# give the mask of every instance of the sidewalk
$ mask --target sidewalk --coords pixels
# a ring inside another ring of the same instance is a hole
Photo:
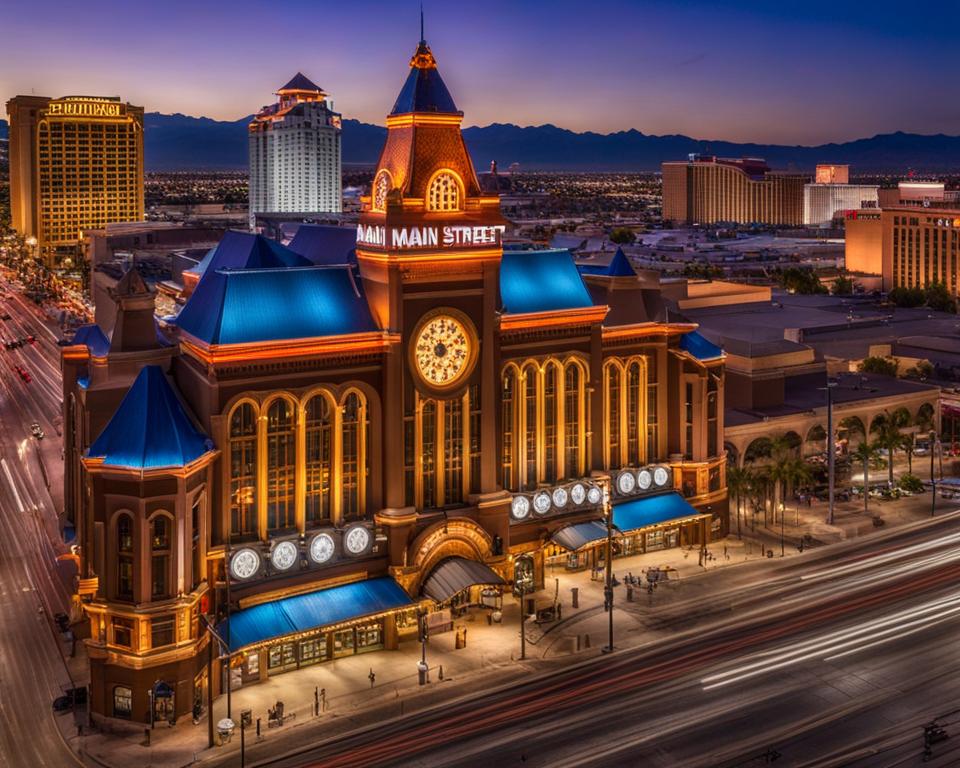
[[[466,649],[455,649],[456,631],[432,636],[427,646],[430,684],[419,687],[416,672],[422,649],[417,641],[402,642],[398,650],[359,654],[271,677],[268,681],[231,692],[232,716],[238,724],[242,710],[251,710],[254,725],[246,733],[247,748],[254,748],[258,718],[263,742],[279,752],[328,736],[333,722],[338,732],[356,727],[371,718],[403,714],[560,665],[572,663],[598,651],[607,641],[608,616],[603,609],[603,581],[591,579],[591,572],[568,573],[547,568],[544,591],[530,596],[549,600],[556,594],[562,607],[562,620],[540,625],[531,619],[526,622],[526,661],[520,662],[520,608],[516,599],[505,595],[502,623],[488,624],[486,611],[475,610],[454,622],[466,630]],[[703,574],[745,563],[765,561],[764,550],[774,550],[772,563],[780,562],[780,525],[752,530],[741,521],[742,539],[737,540],[735,511],[730,536],[709,546],[711,557],[701,567],[697,548],[673,549],[614,560],[614,576],[622,583],[614,590],[616,645],[627,648],[650,639],[646,620],[674,601],[674,586],[694,580],[705,599],[712,587]],[[78,737],[71,716],[58,716],[64,735],[73,748],[99,765],[177,768],[197,762],[236,764],[241,738],[236,731],[231,742],[208,750],[206,713],[196,726],[187,716],[174,727],[159,723],[151,734],[150,747],[144,746],[143,726],[130,724],[128,733],[93,733]],[[835,525],[826,525],[827,503],[815,502],[810,508],[788,505],[784,522],[785,555],[799,556],[798,543],[807,532],[820,544],[849,539],[929,517],[929,494],[895,502],[871,502],[870,516],[863,515],[862,502],[835,504]],[[647,596],[645,586],[633,587],[633,603],[628,602],[624,575],[640,576],[646,568],[674,568],[679,579],[658,587],[654,596]],[[268,728],[267,712],[280,699],[288,719],[281,728]],[[327,710],[318,718],[313,715],[315,689],[326,689]],[[226,716],[226,695],[214,703],[214,722]],[[873,527],[872,516],[879,513],[887,522],[883,529]],[[572,607],[572,587],[579,588],[578,608]],[[942,512],[956,506],[943,500]]]

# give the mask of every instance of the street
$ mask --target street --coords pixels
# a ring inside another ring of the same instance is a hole
[[[778,765],[912,765],[920,762],[923,724],[956,708],[960,697],[960,651],[949,641],[960,621],[960,551],[960,515],[950,516],[777,564],[755,563],[714,574],[709,601],[695,594],[649,617],[643,645],[606,657],[599,654],[579,665],[408,716],[389,720],[297,754],[255,763],[264,766],[353,766],[594,765],[731,766],[765,764],[767,749],[781,754]],[[960,743],[936,744],[930,765],[955,765],[960,758]],[[756,579],[762,568],[770,578]]]

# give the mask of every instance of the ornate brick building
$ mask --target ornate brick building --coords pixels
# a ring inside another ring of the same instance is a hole
[[[494,602],[512,585],[533,593],[552,569],[595,565],[606,538],[604,515],[611,509],[619,556],[678,545],[700,545],[725,531],[725,460],[722,449],[723,355],[689,325],[668,322],[655,275],[637,275],[620,252],[607,266],[579,269],[567,250],[503,252],[498,198],[482,191],[461,135],[461,117],[423,41],[387,123],[388,136],[351,250],[342,248],[342,230],[303,227],[288,248],[255,235],[230,231],[202,263],[182,311],[157,331],[150,292],[133,271],[116,286],[117,324],[109,335],[95,326],[84,327],[64,353],[67,500],[80,537],[80,598],[89,617],[93,708],[100,715],[140,719],[179,716],[205,693],[208,645],[214,633],[232,651],[231,685],[246,685],[284,671],[363,651],[391,647],[416,634],[418,620],[442,629],[451,613]]]

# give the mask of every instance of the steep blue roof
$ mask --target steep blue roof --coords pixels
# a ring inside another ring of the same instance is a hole
[[[192,271],[203,274],[212,270],[223,269],[265,269],[285,267],[310,266],[310,260],[277,242],[261,235],[233,230],[228,230],[215,248],[210,251]]]
[[[681,336],[680,341],[680,348],[699,360],[705,361],[718,359],[723,356],[723,350],[696,331],[691,331]]]
[[[85,345],[88,349],[91,355],[98,357],[103,357],[107,355],[110,347],[110,341],[99,326],[95,324],[90,324],[79,327],[76,331],[70,343],[71,346]]]
[[[609,277],[636,277],[636,273],[625,254],[623,253],[622,248],[618,247],[611,261],[606,265],[601,266],[593,265],[577,265],[581,274],[598,275]]]
[[[425,42],[421,41],[414,57],[408,77],[391,111],[390,116],[418,112],[460,114],[436,67],[432,54]]]
[[[506,313],[519,314],[591,307],[593,303],[576,267],[570,252],[563,249],[503,252],[500,273],[500,291],[502,308]]]
[[[147,366],[142,369],[109,422],[90,447],[87,455],[92,458],[103,458],[104,465],[144,470],[167,467],[181,467],[189,464],[213,448],[209,438],[197,430],[159,366]]]
[[[613,525],[621,531],[627,532],[673,520],[692,517],[701,514],[681,496],[676,491],[652,496],[642,497],[618,504],[613,507]]]
[[[302,256],[315,265],[340,265],[356,263],[356,228],[326,225],[301,224],[297,230],[288,247],[291,251]]]
[[[229,633],[230,650],[235,650],[256,643],[368,616],[376,615],[412,604],[412,600],[391,577],[378,577],[284,598],[232,612],[230,618],[217,625],[217,633],[226,641]]]
[[[218,269],[205,275],[175,320],[176,326],[210,345],[293,340],[377,331],[366,301],[348,267],[311,267],[301,268],[246,270]]]

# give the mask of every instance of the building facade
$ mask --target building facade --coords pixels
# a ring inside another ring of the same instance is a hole
[[[249,212],[251,229],[255,226],[257,213],[324,212],[337,213],[341,212],[341,118],[324,92],[300,72],[277,92],[278,102],[260,109],[249,125]]]
[[[462,115],[444,84],[429,47],[421,40],[404,86],[387,120],[388,135],[349,250],[336,227],[301,228],[288,248],[258,235],[230,231],[197,268],[199,277],[177,318],[157,334],[150,293],[132,270],[114,288],[117,321],[112,333],[86,325],[63,351],[67,509],[80,537],[80,600],[90,621],[91,697],[97,715],[134,719],[181,716],[225,683],[218,672],[209,682],[206,663],[214,641],[231,650],[230,686],[254,684],[278,673],[415,639],[420,625],[442,632],[462,610],[489,610],[511,590],[532,594],[543,588],[553,568],[591,568],[603,554],[609,514],[620,556],[675,546],[701,546],[727,531],[723,444],[724,354],[687,323],[669,322],[656,280],[635,273],[621,252],[606,268],[578,269],[568,250],[503,251],[499,197],[482,191],[461,134]]]
[[[878,207],[878,185],[854,185],[843,183],[817,183],[804,185],[803,194],[803,222],[804,226],[823,227],[830,227],[836,218],[844,216],[846,211]]]
[[[803,224],[804,185],[809,179],[806,175],[771,171],[764,160],[754,158],[728,159],[692,153],[687,161],[662,163],[663,195],[663,219],[676,225],[729,223],[744,224],[763,224],[777,226],[799,226]]]
[[[144,217],[143,108],[124,103],[117,98],[74,96],[52,99],[47,97],[17,96],[6,103],[10,120],[10,171],[12,224],[22,236],[36,238],[38,253],[50,264],[70,266],[65,260],[82,258],[81,247],[85,231],[104,228],[109,223],[142,221]]]

